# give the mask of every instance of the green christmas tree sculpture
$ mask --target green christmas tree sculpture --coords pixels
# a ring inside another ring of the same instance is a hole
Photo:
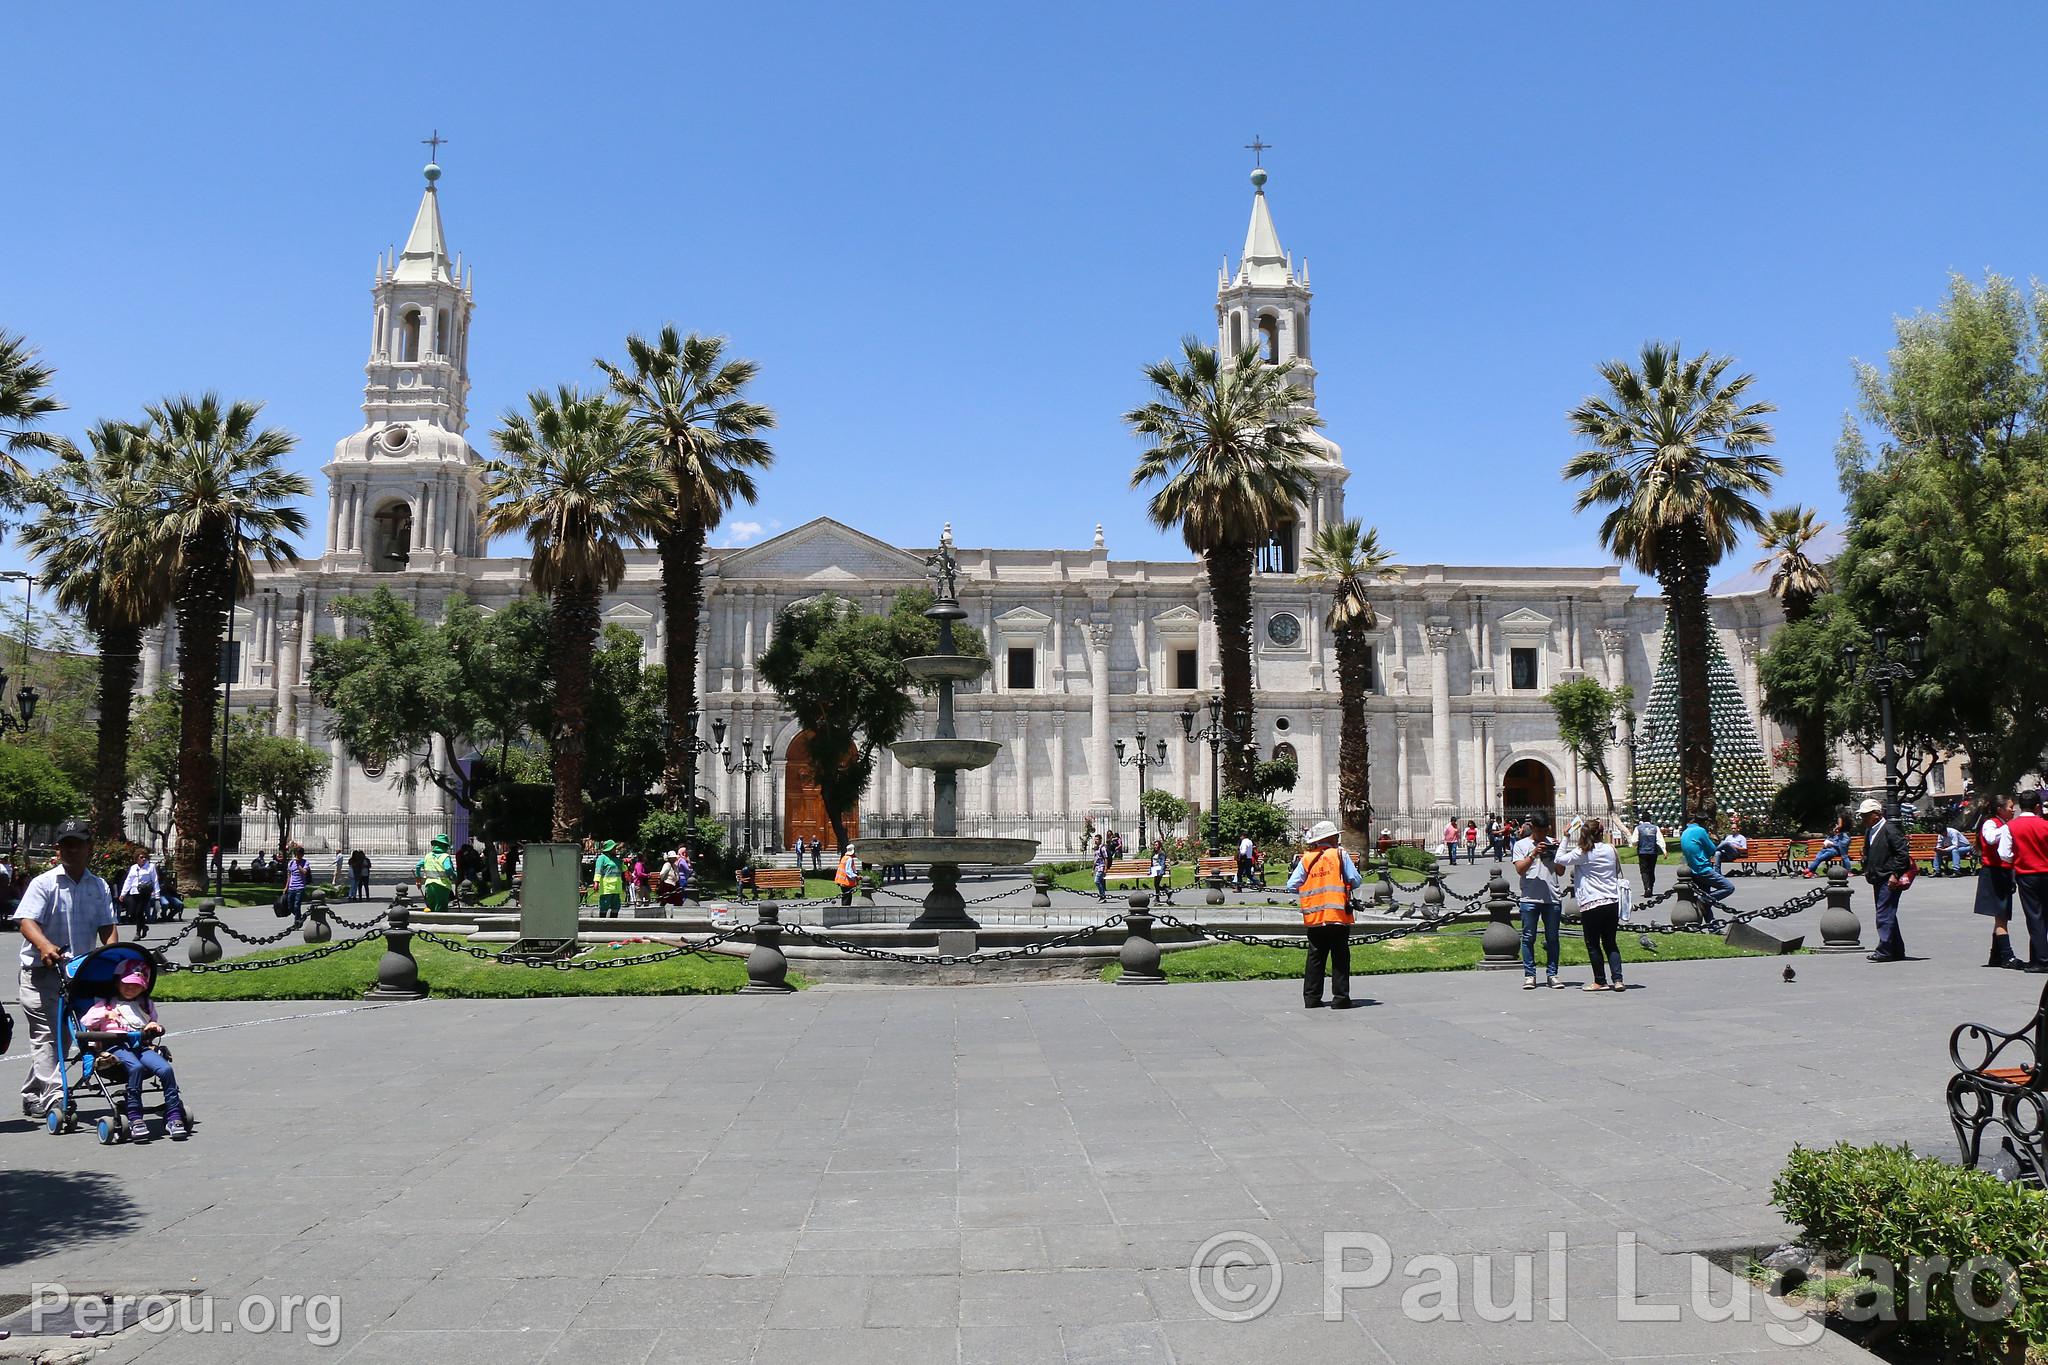
[[[1734,673],[1723,652],[1717,633],[1708,633],[1708,685],[1711,727],[1714,740],[1713,778],[1716,803],[1723,816],[1737,813],[1758,820],[1769,810],[1773,789],[1766,757]],[[1684,815],[1679,763],[1680,743],[1676,633],[1667,619],[1659,661],[1643,721],[1639,727],[1633,788],[1637,808],[1659,825],[1675,825]]]

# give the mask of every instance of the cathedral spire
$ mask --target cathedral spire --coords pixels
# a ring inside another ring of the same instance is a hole
[[[1292,283],[1289,262],[1279,240],[1264,190],[1268,175],[1261,167],[1251,174],[1255,194],[1240,267],[1240,280],[1257,285],[1284,285]]]
[[[402,282],[454,282],[439,209],[436,183],[442,172],[437,163],[429,162],[423,172],[427,182],[412,228],[395,268],[393,278]]]

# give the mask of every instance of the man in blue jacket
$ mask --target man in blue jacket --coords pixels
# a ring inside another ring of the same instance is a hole
[[[1708,928],[1720,928],[1714,908],[1734,892],[1735,886],[1714,866],[1717,842],[1699,814],[1689,816],[1680,840],[1680,848],[1693,884],[1703,923]]]

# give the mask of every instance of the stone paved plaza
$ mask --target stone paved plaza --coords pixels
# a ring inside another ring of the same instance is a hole
[[[1941,1099],[1948,1029],[1963,1017],[2017,1024],[2039,993],[2040,977],[1982,971],[1982,923],[1966,911],[1965,883],[1922,881],[1908,899],[1909,964],[1809,955],[1788,985],[1774,959],[1644,965],[1625,997],[1520,991],[1515,973],[1365,977],[1353,1013],[1303,1012],[1292,982],[1129,989],[1091,983],[943,988],[821,988],[786,997],[166,1007],[201,1128],[191,1141],[109,1148],[0,1121],[0,1294],[55,1280],[77,1290],[204,1290],[229,1316],[244,1296],[340,1295],[341,1339],[328,1349],[276,1334],[168,1335],[115,1344],[106,1361],[615,1362],[1382,1362],[1868,1359],[1835,1337],[1802,1349],[1774,1342],[1761,1303],[1748,1321],[1703,1321],[1686,1293],[1699,1249],[1768,1243],[1785,1230],[1767,1203],[1769,1182],[1794,1141],[1904,1139],[1933,1154],[1952,1151]],[[1199,1245],[1229,1232],[1256,1236],[1281,1262],[1278,1300],[1253,1322],[1217,1321],[1198,1304],[1187,1267]],[[1325,1235],[1376,1234],[1392,1251],[1390,1279],[1346,1292],[1336,1321],[1324,1319]],[[1400,1309],[1413,1255],[1453,1257],[1463,1321],[1413,1322]],[[1534,1253],[1534,1321],[1481,1321],[1473,1256],[1491,1251],[1494,1301],[1511,1300],[1512,1253]],[[1678,1322],[1620,1321],[1615,1243],[1639,1237],[1639,1300],[1683,1306]],[[1810,882],[1746,881],[1737,906],[1777,903]],[[1567,1238],[1562,1285],[1547,1252],[1553,1234]],[[0,1059],[0,1084],[18,1085],[23,1057]],[[1714,1272],[1713,1302],[1726,1303],[1733,1282]],[[1785,923],[1813,934],[1817,910]]]

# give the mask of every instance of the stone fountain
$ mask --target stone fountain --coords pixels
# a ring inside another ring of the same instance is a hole
[[[932,834],[925,836],[856,839],[855,851],[865,863],[926,864],[931,885],[911,929],[951,930],[981,927],[968,913],[957,885],[962,865],[1014,866],[1031,862],[1039,845],[1032,839],[960,836],[957,831],[959,771],[985,768],[994,762],[1003,746],[996,741],[960,738],[955,730],[954,687],[978,679],[991,667],[990,660],[960,655],[954,640],[954,625],[968,616],[957,600],[958,567],[948,523],[936,552],[925,561],[939,588],[936,602],[924,614],[938,625],[938,653],[905,660],[906,670],[919,681],[936,685],[938,701],[935,731],[931,738],[897,741],[889,746],[896,760],[909,768],[932,770],[934,787]]]

